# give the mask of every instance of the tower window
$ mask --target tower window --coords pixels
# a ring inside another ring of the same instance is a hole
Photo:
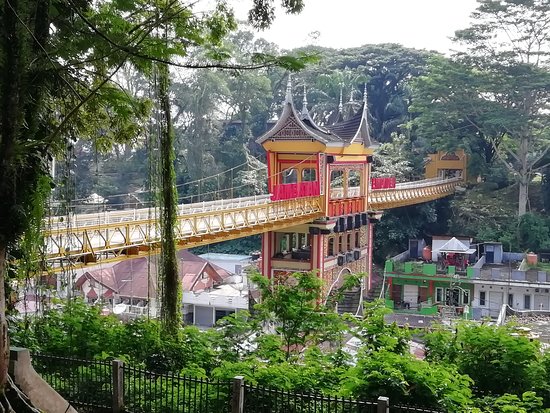
[[[302,182],[312,182],[317,180],[316,175],[316,169],[314,168],[304,168],[302,171],[302,176],[301,178]]]
[[[286,169],[282,171],[282,183],[284,184],[297,183],[297,170],[294,168],[289,168],[291,169]]]
[[[334,239],[332,236],[328,241],[328,250],[327,255],[329,256],[333,256],[334,254]]]
[[[331,179],[330,184],[331,188],[341,188],[343,187],[344,173],[342,170],[333,170],[331,173]]]

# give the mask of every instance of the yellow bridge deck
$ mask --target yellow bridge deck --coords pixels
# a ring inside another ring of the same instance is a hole
[[[319,197],[310,197],[279,201],[271,201],[269,195],[179,205],[176,237],[182,247],[189,248],[266,232],[309,222],[325,215]],[[108,258],[116,258],[127,253],[135,253],[160,243],[159,212],[153,209],[143,209],[112,211],[94,214],[84,214],[68,217],[50,217],[44,234],[48,261],[64,259],[81,260],[87,262]],[[460,178],[435,179],[399,184],[394,189],[370,190],[368,200],[368,210],[383,210],[431,201],[454,193],[455,187],[462,182]]]

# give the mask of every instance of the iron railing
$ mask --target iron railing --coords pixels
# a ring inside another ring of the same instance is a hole
[[[286,391],[268,387],[244,384],[244,413],[377,413],[377,402],[362,401],[312,393],[305,393],[290,391]]]
[[[37,373],[55,390],[80,412],[106,413],[114,411],[128,413],[333,413],[374,413],[388,409],[390,413],[441,413],[443,412],[415,406],[399,405],[391,406],[388,398],[382,397],[375,401],[357,400],[309,392],[290,391],[245,383],[242,377],[237,377],[233,380],[215,380],[185,376],[175,373],[160,373],[148,371],[142,368],[129,366],[120,361],[86,360],[39,354],[33,354],[32,364]]]
[[[432,410],[432,409],[415,406],[401,405],[396,405],[394,406],[390,405],[389,409],[390,413],[443,413],[443,411],[439,410]]]
[[[81,411],[92,412],[104,412],[111,411],[113,390],[112,383],[112,370],[110,361],[76,359],[40,354],[32,354],[32,364],[36,372],[57,392],[64,398]]]
[[[182,412],[205,413],[230,413],[231,409],[230,401],[231,397],[231,382],[190,377],[171,373],[155,373],[143,369],[124,365],[123,370],[124,411],[128,413],[177,413]]]

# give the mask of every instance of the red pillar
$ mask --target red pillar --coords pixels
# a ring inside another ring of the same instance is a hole
[[[261,268],[260,268],[262,275],[267,276],[265,277],[271,278],[271,259],[274,253],[274,233],[270,231],[262,234],[262,254],[261,252],[262,260]]]
[[[312,271],[317,271],[318,277],[322,278],[324,260],[324,256],[323,245],[324,235],[320,234],[312,234],[311,251],[311,267],[310,267]]]
[[[373,257],[373,240],[374,228],[374,224],[369,218],[368,227],[368,274],[367,291],[371,290],[372,280]]]

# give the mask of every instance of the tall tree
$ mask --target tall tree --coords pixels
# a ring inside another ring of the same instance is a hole
[[[455,41],[466,47],[466,51],[458,53],[450,61],[442,58],[433,59],[430,69],[430,74],[419,79],[416,84],[415,109],[422,113],[417,122],[421,130],[434,138],[436,147],[447,147],[468,146],[467,140],[483,139],[516,178],[519,188],[518,212],[520,216],[527,212],[529,184],[534,174],[545,167],[539,162],[550,149],[550,35],[550,3],[546,0],[478,0],[479,6],[472,16],[475,23],[465,30],[457,31]]]
[[[106,140],[116,137],[116,130],[130,131],[136,114],[143,114],[133,100],[111,80],[127,62],[150,74],[153,62],[188,67],[235,67],[220,61],[228,57],[218,46],[221,40],[234,26],[232,12],[224,2],[218,2],[214,11],[206,16],[186,3],[173,1],[152,5],[147,1],[125,2],[81,2],[49,0],[38,0],[34,2],[6,0],[0,3],[0,190],[5,195],[0,207],[0,390],[4,389],[7,379],[8,354],[7,325],[5,315],[4,284],[9,253],[20,245],[21,235],[41,220],[31,219],[36,204],[44,201],[48,181],[41,178],[48,175],[48,162],[53,154],[65,148],[68,138],[97,135],[100,129],[107,131]],[[251,18],[259,26],[269,23],[273,17],[272,0],[254,0]],[[210,62],[187,61],[183,63],[170,60],[174,56],[186,56],[190,47],[202,48]],[[299,60],[278,59],[271,55],[258,55],[255,62],[245,68],[279,64],[295,65]],[[297,13],[303,5],[302,0],[283,1],[286,10]],[[170,41],[156,35],[160,32],[169,33]],[[7,407],[8,401],[0,397],[0,404]]]

